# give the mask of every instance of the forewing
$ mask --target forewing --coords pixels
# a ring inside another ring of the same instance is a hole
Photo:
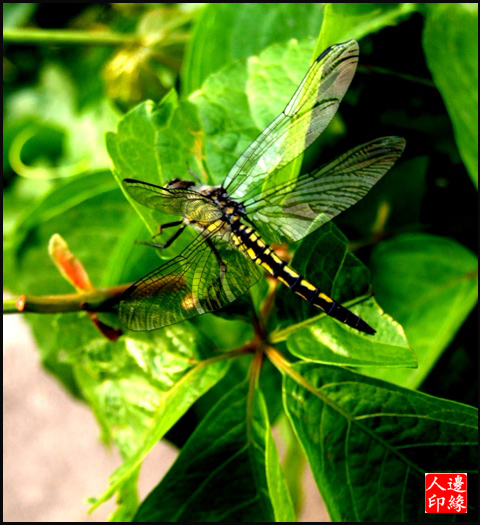
[[[210,232],[207,237],[201,234],[180,254],[135,283],[125,293],[125,298],[120,302],[119,313],[122,324],[134,331],[151,330],[179,322],[209,312],[217,310],[227,305],[246,292],[261,277],[261,270],[229,241],[229,232],[222,234],[218,232]]]
[[[351,40],[345,43],[331,46],[320,55],[310,69],[285,109],[260,135],[239,158],[225,179],[223,186],[232,198],[240,201],[254,197],[260,192],[267,177],[285,166],[297,157],[321,134],[333,117],[352,79],[357,65],[359,51],[357,41]]]
[[[132,179],[124,179],[123,184],[124,188],[133,199],[143,205],[171,215],[184,217],[195,221],[208,222],[212,222],[218,219],[222,216],[222,212],[211,199],[195,191],[184,189],[174,189],[166,188],[145,182]]]
[[[397,137],[383,137],[354,148],[336,159],[311,173],[300,176],[294,181],[289,182],[267,191],[256,199],[245,202],[245,207],[247,214],[268,242],[293,242],[301,239],[362,199],[372,187],[394,164],[400,156],[405,146],[405,139]]]

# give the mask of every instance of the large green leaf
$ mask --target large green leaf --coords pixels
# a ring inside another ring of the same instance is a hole
[[[115,174],[121,178],[134,178],[157,184],[165,183],[174,178],[188,178],[186,161],[195,159],[192,155],[195,148],[196,135],[201,129],[193,107],[186,102],[179,102],[177,94],[172,90],[158,104],[148,101],[137,106],[126,115],[119,123],[117,132],[106,134],[106,143],[108,152],[114,164]]]
[[[475,185],[478,186],[478,3],[435,3],[426,5],[427,12],[423,43],[428,64],[435,82],[442,95],[453,125],[457,145],[463,160]]]
[[[410,234],[379,244],[372,256],[372,270],[374,290],[381,306],[403,326],[411,346],[416,353],[419,365],[419,369],[406,371],[399,370],[384,372],[373,370],[367,373],[413,388],[418,387],[452,339],[478,300],[478,265],[476,257],[468,250],[455,241],[424,234]]]
[[[305,452],[316,482],[329,511],[332,521],[369,522],[424,521],[424,472],[464,472],[475,474],[477,466],[478,411],[471,407],[408,390],[337,367],[304,363],[293,367],[310,385],[308,389],[286,376],[284,383],[284,403],[297,436]],[[474,521],[477,497],[472,493],[469,497],[469,511]]]
[[[209,4],[199,18],[188,47],[183,70],[183,93],[189,94],[200,88],[205,80],[212,74],[231,62],[258,54],[265,48],[277,42],[285,42],[291,39],[304,39],[310,37],[316,38],[320,30],[323,14],[323,6],[318,3],[278,3],[274,4],[264,3],[225,3],[221,4]]]
[[[260,391],[248,393],[248,383],[245,382],[235,387],[220,400],[202,421],[183,448],[176,462],[161,482],[145,500],[135,517],[134,521],[163,522],[185,522],[226,521],[230,522],[293,521],[294,515],[288,491],[280,468],[278,454],[272,437],[265,403]]]
[[[79,381],[82,385],[84,395],[89,401],[99,419],[112,435],[123,454],[126,462],[112,474],[108,488],[97,502],[96,506],[110,498],[115,492],[129,485],[142,461],[156,444],[198,398],[222,378],[227,369],[227,360],[205,361],[210,345],[188,322],[148,334],[136,334],[122,339],[116,344],[108,343],[104,339],[91,342],[84,351],[84,357],[76,368]]]

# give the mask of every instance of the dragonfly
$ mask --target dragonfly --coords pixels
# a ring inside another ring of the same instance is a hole
[[[276,254],[270,244],[297,242],[359,201],[399,158],[405,146],[404,138],[389,136],[375,139],[351,150],[320,168],[291,180],[275,183],[275,175],[305,151],[329,124],[353,78],[359,58],[359,47],[355,40],[330,46],[317,58],[282,113],[262,132],[237,160],[220,186],[209,186],[193,181],[175,179],[163,186],[132,179],[123,179],[123,186],[132,199],[143,205],[176,217],[180,219],[160,226],[159,232],[171,227],[179,228],[165,244],[144,243],[159,249],[169,247],[188,226],[199,232],[194,240],[180,253],[130,286],[123,295],[119,305],[120,321],[132,331],[152,330],[221,309],[242,295],[260,279],[264,271],[280,281],[296,294],[329,316],[365,334],[373,335],[377,332],[362,319],[323,292],[292,268]]]

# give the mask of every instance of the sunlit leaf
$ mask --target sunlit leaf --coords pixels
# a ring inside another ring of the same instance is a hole
[[[474,474],[477,468],[478,411],[471,407],[405,389],[360,375],[345,369],[325,365],[301,364],[293,368],[313,386],[309,391],[286,376],[284,383],[284,397],[286,409],[298,438],[305,452],[317,485],[327,506],[332,521],[405,521],[409,522],[424,521],[424,472],[466,472]],[[474,512],[477,502],[474,496],[470,510]]]

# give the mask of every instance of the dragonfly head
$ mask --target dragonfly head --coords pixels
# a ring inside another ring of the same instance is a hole
[[[171,181],[167,183],[166,188],[169,189],[187,189],[195,185],[196,184],[192,181],[188,181],[177,179],[172,179]]]

